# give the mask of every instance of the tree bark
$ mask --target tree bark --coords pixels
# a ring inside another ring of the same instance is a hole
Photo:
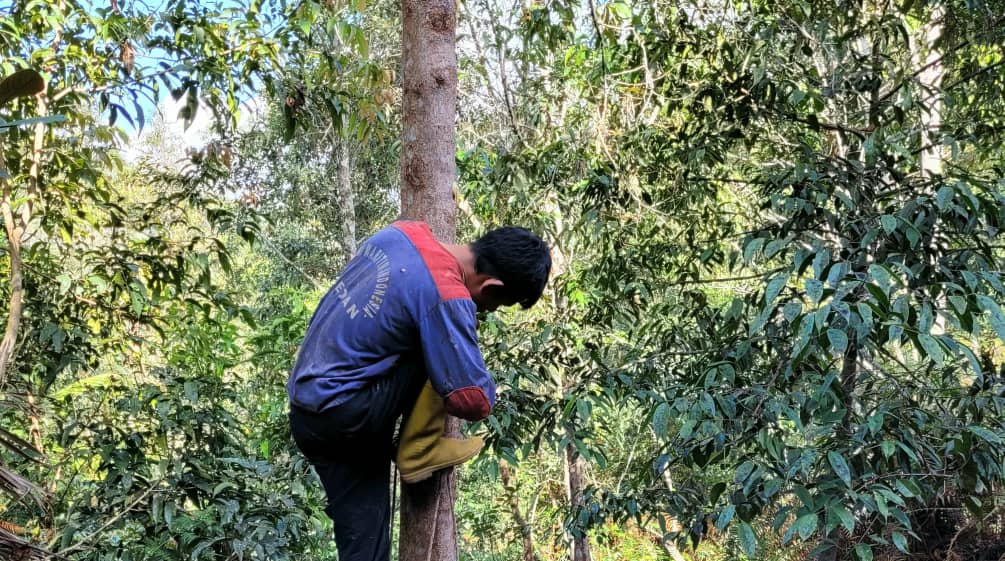
[[[574,446],[570,441],[565,450],[566,469],[567,497],[574,513],[584,506],[584,492],[586,485],[585,469],[586,470],[585,462]],[[581,537],[571,536],[571,561],[591,561],[592,559],[589,541],[587,535]]]
[[[520,510],[518,492],[515,484],[512,479],[509,469],[505,463],[500,463],[500,476],[504,489],[507,493],[512,515],[522,539],[523,547],[523,555],[524,561],[539,561],[534,549],[533,538],[533,530],[531,525]]]
[[[27,193],[28,197],[20,206],[20,221],[14,216],[12,207],[13,193],[6,166],[2,142],[0,140],[0,210],[8,243],[11,289],[5,333],[0,345],[0,389],[4,388],[9,375],[7,370],[13,359],[14,350],[17,340],[23,308],[24,289],[23,284],[23,264],[21,256],[21,245],[32,217],[33,205],[38,196],[41,160],[46,125],[42,123],[35,124]],[[44,92],[36,96],[38,112],[41,116],[46,116],[46,100]]]
[[[660,545],[673,561],[685,561],[685,559],[674,542],[666,535],[660,534]],[[672,494],[674,491],[674,486],[672,477],[670,472],[669,465],[663,469],[662,477],[667,488]],[[680,525],[676,518],[671,518],[670,525],[673,530],[679,529]]]
[[[924,177],[929,178],[941,174],[943,166],[944,151],[940,141],[940,131],[944,100],[943,94],[941,90],[946,70],[942,61],[943,55],[939,50],[933,47],[943,34],[944,30],[943,20],[946,14],[945,6],[939,1],[932,5],[929,20],[919,31],[918,37],[911,41],[912,61],[916,67],[925,69],[917,77],[924,99],[928,100],[922,106],[920,115],[921,129],[920,144],[922,148],[919,164]]]
[[[0,345],[0,390],[5,386],[8,376],[7,369],[12,360],[20,324],[23,304],[23,268],[20,249],[23,229],[19,227],[13,214],[12,203],[12,192],[10,182],[6,177],[7,173],[2,145],[0,145],[0,187],[2,191],[0,198],[0,212],[2,216],[5,234],[7,239],[10,273],[10,293],[8,309],[8,314],[4,336]]]
[[[356,253],[356,228],[354,195],[352,187],[351,174],[352,155],[350,150],[348,141],[341,139],[337,152],[338,163],[337,180],[338,205],[340,212],[342,236],[341,243],[346,262],[350,261]]]
[[[946,71],[942,53],[934,46],[944,33],[943,21],[946,15],[946,8],[940,1],[932,5],[927,23],[918,30],[918,37],[911,42],[912,62],[919,68],[924,68],[917,78],[925,100],[921,108],[920,120],[921,124],[919,165],[923,179],[927,179],[926,192],[933,197],[937,191],[935,180],[943,172],[945,152],[941,143],[941,127],[944,99],[942,88]],[[945,333],[945,316],[941,313],[936,313],[931,331],[934,335]],[[942,293],[935,301],[936,310],[946,310],[946,294]],[[939,221],[933,227],[931,239],[934,246],[939,236]]]
[[[403,124],[401,154],[401,209],[403,217],[426,221],[440,241],[451,244],[455,239],[455,208],[452,192],[455,175],[455,131],[457,68],[455,47],[456,7],[454,0],[402,0],[402,44]],[[412,485],[402,485],[399,548],[399,561],[457,561],[456,523],[454,513],[456,477],[453,469],[439,471],[427,481]],[[446,435],[459,436],[459,420],[448,417]]]
[[[452,194],[455,171],[456,134],[455,128],[457,73],[455,46],[455,2],[448,0],[402,0],[403,26],[402,74],[403,90],[403,123],[401,157],[401,205],[403,217],[425,220],[442,241],[452,242],[455,234],[455,211]]]

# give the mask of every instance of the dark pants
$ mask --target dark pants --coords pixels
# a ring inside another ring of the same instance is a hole
[[[390,561],[389,531],[391,511],[390,507],[391,463],[394,454],[393,437],[396,420],[414,405],[426,377],[410,368],[399,368],[399,370],[359,390],[347,401],[317,415],[293,407],[290,414],[291,431],[296,444],[312,464],[322,483],[327,497],[326,513],[333,520],[336,544],[340,561]]]

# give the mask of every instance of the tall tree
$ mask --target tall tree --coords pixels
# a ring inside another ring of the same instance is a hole
[[[455,44],[455,3],[451,0],[402,0],[402,99],[401,204],[403,216],[426,221],[440,241],[454,242],[456,212],[452,192],[455,175],[455,130],[457,71]],[[400,559],[404,561],[457,560],[456,524],[454,510],[456,479],[453,468],[439,472],[426,482],[402,487]],[[447,435],[459,435],[459,420],[449,417],[446,429]]]

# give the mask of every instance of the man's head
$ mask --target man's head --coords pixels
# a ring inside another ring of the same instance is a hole
[[[464,281],[479,311],[495,311],[498,307],[519,304],[525,309],[530,307],[540,298],[550,273],[551,265],[550,253],[544,242],[534,233],[520,227],[503,227],[488,232],[469,246],[474,258],[474,275],[469,275]]]

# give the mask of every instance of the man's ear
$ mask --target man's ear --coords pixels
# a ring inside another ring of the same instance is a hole
[[[500,279],[493,277],[487,277],[481,284],[481,289],[484,290],[490,287],[503,287],[504,283]]]

